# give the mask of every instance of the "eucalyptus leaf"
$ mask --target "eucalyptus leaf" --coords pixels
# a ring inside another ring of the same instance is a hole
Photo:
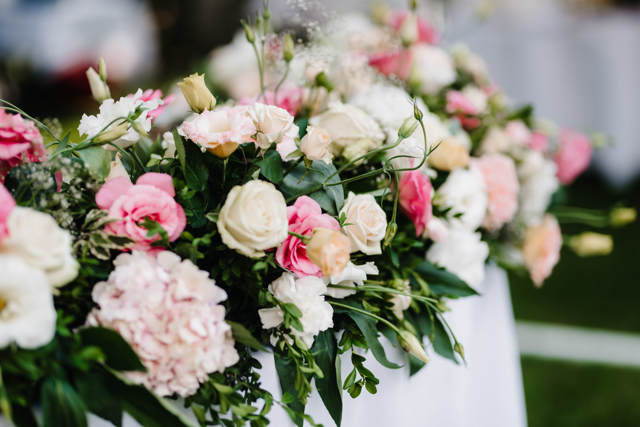
[[[315,340],[311,351],[315,356],[315,360],[323,373],[323,379],[314,374],[315,385],[329,413],[338,427],[340,427],[341,423],[343,409],[342,390],[339,378],[337,377],[336,364],[336,358],[339,358],[337,351],[338,350],[336,338],[333,329],[328,329],[319,333]]]

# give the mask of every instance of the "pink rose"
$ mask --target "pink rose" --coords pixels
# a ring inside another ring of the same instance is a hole
[[[587,169],[590,163],[593,148],[589,138],[584,134],[567,130],[563,130],[560,135],[560,147],[554,159],[558,169],[557,176],[561,183],[566,185],[571,183],[583,172]]]
[[[150,246],[153,242],[160,239],[158,235],[147,237],[148,231],[139,225],[146,218],[156,221],[165,229],[169,236],[169,241],[175,241],[180,235],[186,226],[186,218],[182,207],[174,201],[175,192],[171,176],[167,174],[149,172],[139,177],[135,185],[126,177],[117,177],[105,183],[96,195],[96,202],[99,208],[110,211],[108,216],[121,219],[107,224],[105,231],[112,234],[129,237],[136,242],[131,250],[158,252],[164,249]]]
[[[6,113],[5,109],[0,109],[0,183],[3,183],[8,172],[14,167],[27,162],[42,161],[46,159],[46,151],[43,144],[43,139],[35,125],[32,121],[25,120],[18,114],[14,114]]]
[[[531,278],[537,287],[541,287],[545,279],[550,276],[553,268],[559,261],[562,244],[562,235],[557,220],[551,215],[547,214],[540,225],[530,227],[526,230],[523,247],[523,255],[525,266],[529,270]]]
[[[155,110],[147,111],[147,117],[151,118],[152,122],[163,112],[164,108],[173,102],[175,98],[175,95],[170,95],[163,99],[163,104],[158,106]],[[158,89],[154,91],[153,89],[148,89],[143,92],[141,96],[135,99],[145,102],[151,101],[157,99],[161,99],[163,95],[162,91]],[[133,98],[136,96],[133,94],[129,94],[126,98]]]
[[[302,102],[302,97],[303,89],[296,85],[289,83],[284,83],[278,91],[277,107],[285,109],[294,117],[297,113]],[[244,97],[237,102],[237,105],[246,105],[253,106],[254,102],[265,103],[265,98],[259,95],[254,97]],[[267,106],[268,105],[275,105],[274,94],[274,90],[269,90],[265,92]]]
[[[479,172],[483,178],[488,198],[488,211],[483,222],[483,226],[489,230],[498,230],[513,218],[518,208],[518,200],[519,184],[514,161],[508,156],[501,154],[490,154],[471,159],[471,167]]]
[[[4,185],[0,184],[0,239],[8,237],[7,219],[13,210],[16,204],[12,196],[9,192]]]
[[[412,58],[411,51],[403,49],[395,51],[387,51],[375,54],[370,57],[369,62],[370,65],[381,73],[388,76],[391,75],[395,75],[404,80],[406,80],[409,76]]]
[[[463,93],[459,91],[452,90],[447,92],[446,96],[447,100],[446,111],[451,114],[458,114],[460,113],[470,115],[475,115],[480,114],[475,104]]]
[[[418,19],[418,31],[419,35],[417,41],[434,45],[439,43],[439,35],[436,29],[432,26],[430,22],[419,16]],[[399,10],[395,10],[392,14],[389,20],[389,25],[397,31],[401,28],[407,14],[407,11]]]
[[[312,236],[314,228],[324,228],[336,231],[340,229],[339,224],[334,218],[327,214],[323,214],[320,205],[308,196],[300,196],[292,206],[287,207],[287,217],[289,224],[289,231],[293,232],[306,236]],[[300,278],[310,276],[323,277],[322,270],[307,257],[306,246],[299,238],[289,235],[278,248],[276,254],[276,260],[278,264],[294,273]]]
[[[400,210],[414,223],[416,230],[416,235],[420,236],[428,225],[432,215],[432,206],[431,199],[432,185],[428,178],[417,170],[413,170],[404,173],[399,183],[399,196]]]
[[[542,152],[546,152],[547,148],[548,148],[549,140],[548,136],[541,132],[533,131],[526,145],[532,150]]]

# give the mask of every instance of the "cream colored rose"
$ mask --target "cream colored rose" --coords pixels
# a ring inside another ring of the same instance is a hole
[[[288,234],[287,205],[283,196],[271,183],[258,180],[252,180],[241,186],[236,186],[232,188],[219,214],[217,224],[222,240],[229,248],[234,249],[246,256],[255,258],[265,256],[264,250],[279,246],[286,238]]]
[[[327,130],[333,138],[333,142],[329,147],[334,155],[339,155],[343,149],[365,138],[369,139],[372,143],[370,150],[379,148],[386,137],[380,126],[374,119],[361,109],[350,105],[337,101],[329,103],[327,110],[322,114],[312,117],[309,121],[311,125],[321,127]]]
[[[512,141],[507,132],[503,129],[496,126],[491,126],[481,142],[479,150],[481,154],[488,154],[503,153],[508,151],[512,145]]]
[[[469,163],[470,157],[466,147],[454,137],[448,137],[443,139],[434,151],[427,158],[429,165],[437,169],[445,171],[451,171],[457,167],[466,168]]]
[[[193,111],[199,114],[207,110],[213,110],[216,104],[216,100],[205,84],[204,78],[204,74],[200,76],[196,73],[184,79],[184,82],[179,82],[178,84],[187,102],[192,110]]]
[[[45,273],[52,287],[61,287],[73,280],[77,275],[79,266],[72,254],[72,238],[69,232],[60,228],[54,219],[50,215],[27,208],[15,207],[9,217],[6,224],[10,235],[0,243],[0,254],[14,255],[19,256],[30,265],[42,269]]]
[[[323,228],[314,228],[313,234],[306,247],[306,252],[309,259],[320,268],[326,277],[339,277],[349,262],[351,243],[349,238],[339,232]]]
[[[117,177],[121,177],[121,176],[125,177],[130,178],[129,175],[124,167],[121,160],[122,156],[120,152],[117,152],[114,161],[111,160],[110,171],[104,182],[107,182]]]
[[[344,226],[344,229],[352,244],[351,249],[352,253],[358,250],[368,255],[376,255],[382,253],[381,246],[381,242],[384,238],[387,225],[386,214],[376,202],[374,197],[366,194],[356,195],[352,192],[350,192],[342,210],[340,212],[340,216],[344,213],[346,216],[346,223],[351,225]]]
[[[300,151],[304,154],[307,159],[312,160],[324,161],[325,163],[330,164],[333,156],[329,151],[328,148],[332,141],[332,137],[326,129],[314,126],[307,126],[307,133],[301,141],[299,147]]]
[[[260,103],[254,103],[253,107],[249,109],[246,113],[253,121],[257,131],[257,142],[261,149],[268,149],[272,143],[280,143],[284,136],[294,139],[298,136],[299,127],[293,124],[294,117],[290,115],[287,110],[275,106],[267,105]]]

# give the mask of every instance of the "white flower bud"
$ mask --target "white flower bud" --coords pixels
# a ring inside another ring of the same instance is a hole
[[[398,336],[399,342],[402,347],[404,351],[409,353],[416,357],[425,363],[429,363],[430,359],[427,355],[422,345],[414,335],[407,331],[401,331],[401,334]]]

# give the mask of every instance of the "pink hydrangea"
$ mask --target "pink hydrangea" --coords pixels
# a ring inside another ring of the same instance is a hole
[[[284,83],[278,91],[277,106],[286,110],[293,116],[296,115],[302,103],[303,89],[296,85],[289,83]],[[244,97],[238,101],[237,105],[244,105],[253,106],[254,102],[265,103],[265,98],[259,95],[255,97]],[[269,90],[265,92],[266,102],[267,105],[275,105],[275,96],[273,90]]]
[[[402,50],[388,51],[382,52],[371,56],[369,59],[369,64],[383,74],[388,76],[393,74],[405,81],[409,76],[411,67],[412,55],[410,50],[400,49]]]
[[[560,256],[560,251],[562,247],[562,236],[560,228],[556,219],[548,213],[540,224],[528,228],[525,233],[523,248],[523,252],[524,264],[529,271],[531,279],[537,287],[541,287],[545,279],[549,277],[554,267],[558,263]]]
[[[571,183],[583,172],[587,169],[590,163],[593,150],[590,140],[587,136],[581,133],[565,130],[563,130],[560,135],[559,144],[560,146],[554,160],[558,168],[557,176],[561,183],[566,185]]]
[[[169,241],[175,241],[180,235],[186,226],[186,218],[183,208],[174,200],[175,192],[171,175],[151,172],[141,176],[134,185],[128,177],[117,177],[105,183],[96,195],[96,202],[99,208],[108,210],[110,217],[120,219],[105,225],[105,231],[112,234],[129,237],[135,241],[135,245],[130,249],[140,251],[149,251],[156,253],[164,249],[150,246],[153,242],[160,239],[158,235],[148,238],[148,230],[138,225],[148,218],[157,222],[165,229],[169,236]]]
[[[404,173],[399,183],[399,195],[400,211],[404,214],[414,223],[416,230],[416,235],[420,236],[428,225],[432,215],[432,204],[431,199],[432,185],[429,179],[417,170],[412,170]]]
[[[5,238],[8,236],[7,220],[16,205],[15,201],[10,193],[3,184],[0,184],[0,239]]]
[[[200,382],[207,381],[209,373],[220,372],[238,362],[239,357],[235,349],[230,326],[225,321],[225,307],[219,304],[227,298],[226,293],[211,280],[207,272],[200,270],[189,260],[182,261],[176,254],[167,251],[161,253],[155,258],[143,252],[119,255],[114,261],[115,270],[110,274],[107,281],[96,284],[92,292],[93,301],[98,305],[88,316],[86,324],[114,329],[130,344],[146,368],[148,372],[126,372],[127,377],[134,382],[144,385],[162,397],[176,393],[184,397],[191,395],[198,390]]]
[[[146,102],[151,101],[157,99],[161,99],[163,95],[162,91],[158,89],[156,90],[148,89],[142,93],[142,95],[136,98],[135,94],[131,94],[127,95],[127,98],[134,98],[141,101]],[[164,108],[173,102],[175,98],[175,95],[170,95],[162,100],[163,104],[158,106],[155,110],[147,111],[147,117],[151,118],[152,122],[163,112]]]
[[[34,123],[28,120],[24,120],[20,115],[7,113],[4,109],[0,109],[0,183],[3,183],[8,172],[14,167],[27,162],[42,161],[46,159],[46,151],[44,147],[42,137]]]
[[[470,167],[478,171],[483,179],[488,197],[487,213],[483,222],[483,226],[489,230],[499,230],[503,225],[512,220],[518,208],[518,200],[519,184],[517,176],[515,164],[512,158],[502,154],[489,154],[471,160]]]
[[[289,224],[289,231],[306,236],[312,236],[314,228],[324,228],[334,230],[339,230],[339,224],[334,218],[327,214],[323,214],[320,205],[314,200],[306,196],[300,196],[292,206],[287,207],[287,217]],[[276,254],[276,261],[284,268],[294,273],[300,278],[310,276],[323,277],[322,270],[307,257],[306,246],[299,238],[289,235],[278,248]]]
[[[419,33],[418,42],[426,43],[434,45],[439,43],[439,34],[432,24],[420,16],[418,18],[418,29]],[[401,28],[407,14],[407,11],[401,10],[395,10],[391,15],[389,21],[389,25],[397,31]]]

